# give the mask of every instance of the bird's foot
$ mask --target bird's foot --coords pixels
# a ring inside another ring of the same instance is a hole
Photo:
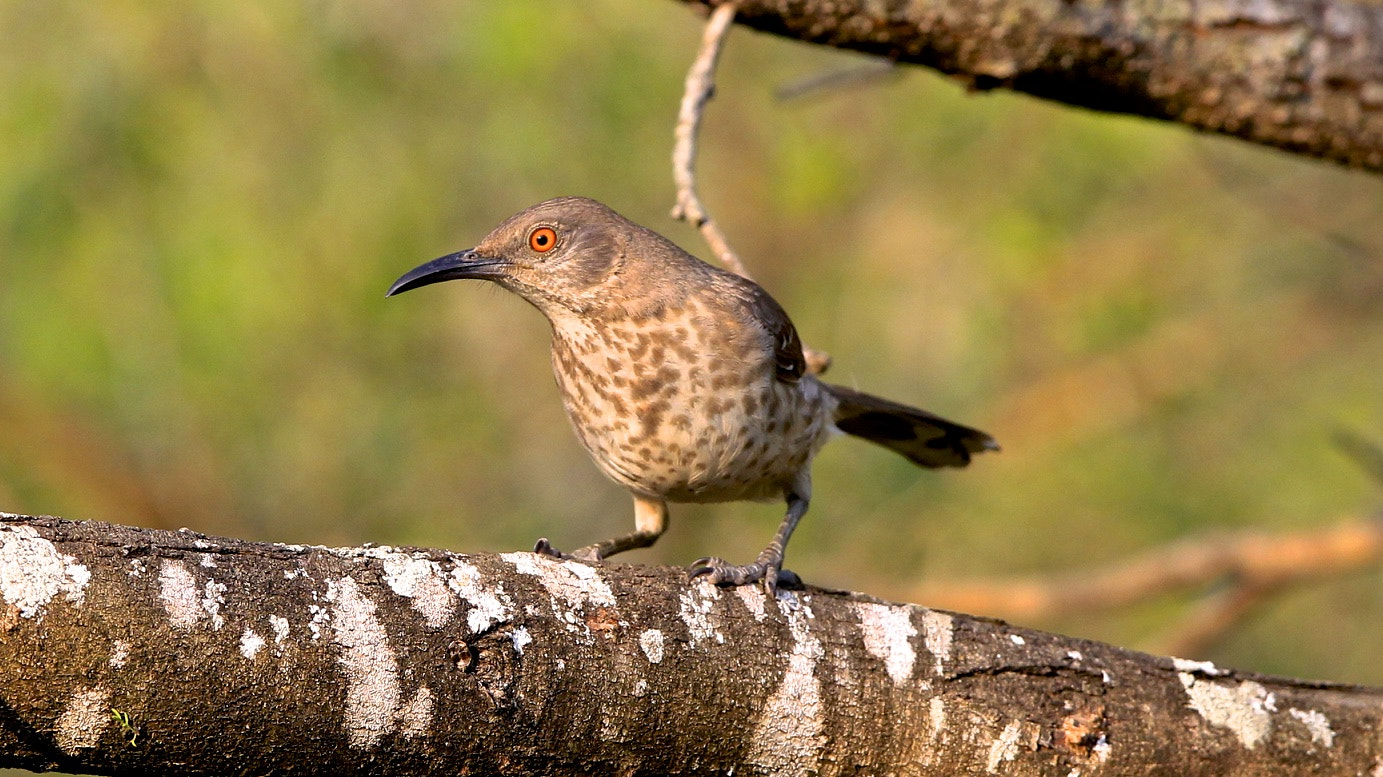
[[[532,552],[562,560],[575,560],[587,562],[599,562],[603,558],[598,547],[594,545],[580,548],[571,553],[561,552],[551,545],[548,539],[544,537],[536,542]]]
[[[716,557],[706,557],[696,560],[688,569],[688,577],[692,579],[705,575],[713,584],[738,586],[761,582],[769,598],[775,597],[777,588],[802,589],[802,580],[793,572],[782,568],[782,555],[763,553],[753,564],[735,565]]]

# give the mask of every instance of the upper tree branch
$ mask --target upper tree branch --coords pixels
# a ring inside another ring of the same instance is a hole
[[[0,514],[0,765],[118,774],[624,774],[981,774],[1226,775],[1294,772],[1327,775],[1368,773],[1383,757],[1383,691],[1262,677],[1009,626],[1004,623],[815,589],[766,598],[759,588],[719,589],[672,569],[565,562],[528,553],[463,556],[438,551],[259,544],[172,532]]]
[[[1369,170],[1383,171],[1383,6],[1339,0],[1181,0],[1147,4],[1097,0],[741,0],[735,20],[766,32],[927,66],[961,78],[977,89],[1006,88],[1083,107],[1163,119]],[[717,5],[713,0],[681,0],[692,5]]]

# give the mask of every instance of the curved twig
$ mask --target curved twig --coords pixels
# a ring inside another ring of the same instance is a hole
[[[753,279],[744,264],[731,248],[724,234],[702,204],[696,190],[695,164],[699,129],[705,106],[714,93],[714,76],[718,59],[737,9],[737,3],[727,2],[716,7],[709,17],[698,54],[686,77],[685,88],[674,133],[673,172],[677,201],[671,213],[673,218],[686,221],[698,229],[718,259],[726,268],[747,279]],[[809,372],[816,374],[824,373],[832,361],[827,353],[804,346],[803,350]]]

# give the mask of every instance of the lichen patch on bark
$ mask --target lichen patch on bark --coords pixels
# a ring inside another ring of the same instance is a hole
[[[734,592],[743,603],[757,622],[762,622],[766,616],[766,596],[759,586],[736,586]]]
[[[472,633],[480,633],[497,624],[507,622],[513,615],[513,603],[500,584],[491,587],[487,585],[476,567],[464,561],[454,560],[453,567],[447,581],[447,587],[469,606],[466,618],[468,627]]]
[[[1271,712],[1276,710],[1275,696],[1262,685],[1253,681],[1245,681],[1232,685],[1200,678],[1188,672],[1183,672],[1178,674],[1189,699],[1189,706],[1201,715],[1209,724],[1229,729],[1247,749],[1253,749],[1270,735],[1272,728]]]
[[[664,658],[664,638],[662,632],[656,629],[647,629],[640,634],[639,640],[640,646],[645,655],[652,664],[659,664]]]
[[[690,647],[695,647],[700,643],[710,641],[723,644],[725,640],[713,618],[714,603],[720,599],[720,589],[705,579],[700,579],[690,584],[679,596],[679,617],[688,629]]]
[[[568,631],[588,640],[592,638],[592,631],[586,616],[598,616],[601,610],[614,611],[617,605],[612,591],[594,566],[574,561],[563,561],[535,553],[514,552],[501,555],[520,573],[536,577],[548,593],[552,611]]]
[[[373,748],[383,736],[393,731],[400,695],[397,658],[386,631],[377,617],[375,604],[363,596],[356,581],[349,577],[328,581],[326,599],[332,603],[331,622],[335,643],[342,649],[336,658],[346,676],[345,725],[351,746],[367,749]]]
[[[952,652],[953,630],[954,626],[953,618],[950,614],[934,610],[927,609],[922,612],[924,643],[927,649],[933,655],[934,671],[940,675],[944,669],[944,664],[950,661]]]
[[[869,654],[883,661],[887,672],[896,685],[905,682],[911,677],[916,657],[916,652],[910,640],[918,633],[911,620],[912,608],[904,605],[888,605],[869,602],[859,602],[854,605],[859,616],[864,645]]]
[[[820,767],[819,756],[827,741],[823,734],[825,723],[820,682],[816,675],[816,668],[824,655],[821,643],[811,632],[810,622],[814,617],[805,594],[800,601],[795,593],[780,591],[777,603],[780,611],[787,620],[793,640],[787,668],[779,685],[760,713],[747,759],[767,773],[787,777],[815,774]]]
[[[39,535],[36,529],[26,526],[0,526],[0,594],[7,603],[17,608],[22,617],[31,618],[41,614],[42,610],[52,599],[61,594],[69,601],[79,605],[83,601],[85,589],[91,577],[89,569],[70,556],[60,553],[53,543]]]
[[[54,736],[58,745],[64,752],[72,754],[78,749],[95,747],[99,744],[102,730],[110,719],[109,699],[110,691],[103,686],[80,688],[67,701],[60,716],[56,722]]]
[[[409,599],[412,609],[422,615],[428,626],[435,629],[443,627],[450,622],[456,610],[456,601],[437,562],[416,553],[406,553],[385,547],[373,548],[383,565],[385,582],[395,594]]]
[[[160,567],[160,600],[173,626],[183,629],[191,629],[204,614],[200,605],[195,576],[183,562],[165,558]]]
[[[1293,707],[1288,710],[1290,716],[1305,726],[1313,742],[1321,744],[1328,748],[1334,745],[1335,733],[1327,716],[1317,710],[1303,710]]]

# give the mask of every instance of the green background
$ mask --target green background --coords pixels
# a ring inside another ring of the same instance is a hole
[[[0,4],[0,448],[0,508],[294,543],[426,545],[469,551],[527,549],[538,535],[570,548],[632,527],[630,499],[600,475],[573,439],[550,379],[545,321],[517,298],[477,283],[440,285],[385,301],[383,291],[407,268],[472,244],[506,215],[552,195],[590,195],[706,257],[699,235],[671,219],[670,141],[684,75],[700,36],[699,18],[677,2],[586,0],[580,2],[211,4],[15,2]],[[700,170],[703,198],[751,269],[792,314],[805,341],[835,356],[831,378],[987,429],[1005,446],[966,471],[924,472],[873,446],[841,440],[818,457],[814,506],[790,547],[789,565],[811,582],[912,602],[925,580],[1076,573],[1176,539],[1235,529],[1306,530],[1373,513],[1383,490],[1332,442],[1338,428],[1383,441],[1383,195],[1379,179],[1143,120],[1098,115],[1008,94],[973,95],[934,73],[913,68],[784,101],[774,90],[872,61],[735,29],[705,122]],[[1293,588],[1260,607],[1202,657],[1249,670],[1383,684],[1383,574],[1375,570]],[[782,512],[777,505],[674,506],[670,534],[627,560],[680,565],[710,553],[749,561],[768,540]],[[1032,625],[1154,650],[1176,631],[1195,597],[1174,593],[1114,614],[1077,614]]]

